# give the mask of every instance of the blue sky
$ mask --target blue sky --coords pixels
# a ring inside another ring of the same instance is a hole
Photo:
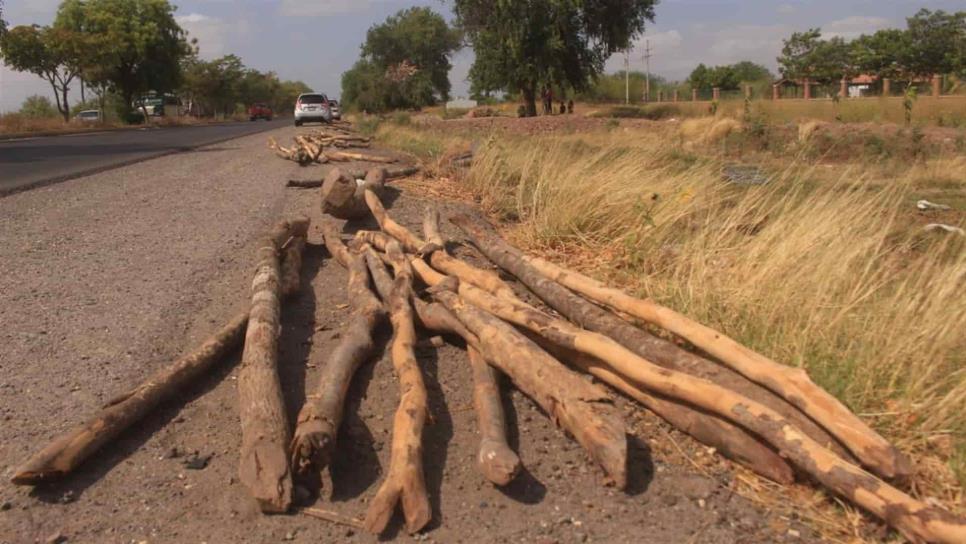
[[[248,65],[263,70],[274,70],[284,79],[301,79],[318,90],[338,96],[341,73],[355,62],[367,29],[398,10],[414,5],[429,6],[450,18],[450,6],[446,1],[380,0],[176,0],[178,22],[199,40],[202,57],[211,58],[234,52]],[[646,33],[652,49],[651,71],[672,79],[683,79],[697,63],[718,64],[747,60],[763,63],[774,70],[782,39],[792,32],[818,26],[828,35],[852,37],[886,27],[904,25],[904,18],[923,7],[953,11],[966,7],[963,0],[776,0],[662,0],[658,6],[656,20]],[[16,110],[26,96],[37,93],[50,94],[49,86],[38,77],[1,68],[0,73],[0,111]],[[6,0],[3,17],[11,24],[50,24],[60,0]],[[456,54],[451,78],[455,95],[466,95],[468,86],[464,79],[473,59],[471,50]],[[631,69],[643,69],[642,53],[644,41],[641,37],[631,56]],[[622,69],[622,56],[608,61],[609,71]]]

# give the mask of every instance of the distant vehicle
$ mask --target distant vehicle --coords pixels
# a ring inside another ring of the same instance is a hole
[[[341,120],[341,111],[340,106],[338,101],[334,100],[330,100],[329,103],[331,115],[333,119],[337,120]]]
[[[97,123],[101,121],[101,114],[100,110],[85,110],[76,114],[74,118],[76,121],[84,123]]]
[[[311,122],[330,123],[332,119],[332,115],[331,110],[327,96],[321,93],[307,93],[299,95],[294,110],[295,126],[300,126],[306,122]]]
[[[258,119],[264,119],[268,121],[271,121],[273,117],[273,111],[271,107],[263,103],[256,103],[251,105],[248,110],[250,121],[255,121]]]

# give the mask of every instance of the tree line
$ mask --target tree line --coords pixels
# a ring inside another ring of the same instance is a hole
[[[22,25],[10,28],[0,19],[0,58],[13,69],[38,75],[50,85],[58,111],[66,121],[71,113],[69,91],[79,87],[83,103],[85,89],[90,89],[98,99],[101,110],[108,103],[112,104],[122,119],[132,119],[137,102],[148,93],[179,96],[191,112],[207,115],[234,113],[239,103],[266,102],[278,108],[290,106],[299,93],[312,90],[302,82],[282,81],[272,72],[264,73],[244,66],[238,56],[230,55],[210,61],[199,59],[197,45],[176,22],[172,5],[166,0],[63,0],[51,25]]]
[[[826,85],[861,74],[868,74],[876,77],[910,81],[937,75],[953,75],[966,79],[966,11],[952,13],[923,9],[907,19],[906,29],[884,29],[849,41],[839,37],[823,39],[820,27],[795,33],[785,40],[778,62],[782,76],[789,79],[808,79],[813,82]]]

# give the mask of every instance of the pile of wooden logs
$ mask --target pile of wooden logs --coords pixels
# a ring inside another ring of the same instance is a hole
[[[481,434],[479,465],[481,474],[496,485],[504,485],[515,477],[522,462],[508,445],[494,376],[502,372],[585,449],[614,485],[624,488],[627,478],[625,427],[606,390],[579,377],[582,371],[640,403],[680,429],[755,472],[784,484],[798,475],[811,480],[886,522],[914,542],[966,542],[966,521],[938,507],[917,500],[886,481],[901,485],[911,471],[909,460],[827,392],[815,385],[804,371],[781,365],[743,346],[722,334],[652,301],[638,299],[578,273],[528,255],[507,243],[483,219],[465,214],[450,218],[482,253],[503,270],[513,275],[562,317],[554,316],[521,300],[497,274],[450,256],[438,227],[438,212],[427,210],[423,239],[390,218],[376,192],[365,191],[365,200],[381,231],[359,231],[346,246],[332,223],[324,224],[326,244],[333,256],[356,276],[364,275],[360,262],[364,258],[376,293],[352,297],[362,302],[342,342],[367,346],[379,311],[372,300],[381,298],[395,330],[391,352],[403,395],[394,424],[391,467],[366,517],[366,527],[376,533],[384,527],[394,505],[400,499],[409,531],[419,530],[429,520],[419,453],[426,408],[425,389],[411,353],[414,318],[426,329],[457,339],[467,350],[474,377],[474,396]],[[630,319],[638,319],[684,339],[707,356],[699,356],[638,326]],[[339,375],[347,381],[358,362],[351,363]],[[326,387],[333,391],[343,391],[348,382]]]
[[[804,371],[781,365],[668,308],[629,295],[576,272],[522,252],[502,239],[488,223],[476,216],[458,215],[450,219],[482,253],[557,312],[552,314],[523,301],[498,274],[451,256],[439,227],[439,213],[431,205],[425,212],[422,238],[391,218],[379,196],[386,172],[370,170],[362,184],[335,169],[323,185],[323,212],[348,217],[372,214],[380,231],[359,231],[346,242],[331,219],[322,222],[323,239],[332,258],[348,270],[348,296],[352,312],[326,361],[315,395],[308,395],[292,432],[286,417],[276,364],[281,300],[297,290],[309,219],[298,218],[280,223],[260,242],[249,307],[196,350],[114,400],[86,422],[46,447],[15,472],[13,483],[32,484],[64,477],[95,451],[209,369],[236,347],[244,345],[238,382],[241,428],[240,479],[264,513],[283,513],[292,509],[294,475],[319,473],[331,466],[349,384],[358,368],[378,354],[375,331],[388,321],[394,333],[388,349],[401,393],[395,414],[388,471],[363,520],[347,519],[324,511],[304,510],[308,514],[381,534],[399,504],[409,533],[422,530],[432,516],[422,463],[423,431],[427,418],[427,389],[414,350],[418,328],[446,336],[467,351],[480,436],[477,463],[481,476],[498,486],[508,485],[520,472],[523,462],[509,445],[498,383],[501,372],[583,448],[613,486],[624,489],[628,480],[626,428],[606,386],[629,397],[683,431],[753,471],[783,484],[802,476],[871,513],[916,542],[966,543],[966,521],[938,507],[921,502],[897,488],[911,472],[909,460],[838,401],[811,381]],[[693,344],[697,353],[686,350],[636,324],[635,318]]]
[[[398,161],[392,157],[367,154],[345,150],[351,148],[370,148],[372,138],[354,134],[343,124],[330,126],[313,133],[304,133],[296,135],[293,139],[293,145],[289,147],[283,147],[273,138],[269,138],[268,145],[279,157],[297,162],[301,167],[314,163],[361,161],[381,163],[393,163]]]

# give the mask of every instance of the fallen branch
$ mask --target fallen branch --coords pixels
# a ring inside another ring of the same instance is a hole
[[[17,469],[11,480],[16,485],[32,485],[64,478],[78,467],[87,458],[165,401],[178,394],[221,361],[242,343],[248,319],[248,311],[238,314],[194,351],[184,356],[155,374],[133,389],[115,397],[88,420],[55,440]],[[289,270],[295,268],[295,279],[302,260],[294,251],[302,246],[290,244],[283,263],[284,277],[291,277]],[[272,232],[283,230],[287,236],[305,236],[300,223],[281,222]],[[286,295],[294,293],[299,286],[286,283]]]
[[[415,174],[419,172],[419,167],[415,166],[407,166],[405,167],[391,167],[385,168],[386,175],[385,178],[387,180],[407,177]],[[286,186],[296,188],[317,188],[323,185],[324,180],[297,180],[291,179],[287,181]],[[364,178],[368,171],[360,169],[344,169],[346,175],[354,179]]]
[[[398,162],[396,158],[384,156],[373,155],[344,151],[330,151],[325,153],[329,160],[336,161],[357,161],[381,163],[393,163]]]
[[[341,335],[339,342],[325,363],[315,395],[307,400],[299,413],[292,443],[292,467],[299,473],[322,470],[329,465],[335,447],[338,430],[342,420],[345,397],[353,376],[360,365],[371,357],[376,348],[371,334],[385,315],[382,305],[369,288],[369,278],[364,255],[360,253],[350,254],[347,263],[349,269],[348,298],[353,311]],[[331,248],[334,243],[327,240],[325,244]]]
[[[277,343],[279,328],[281,283],[278,256],[281,249],[291,236],[294,229],[278,229],[262,240],[258,249],[259,260],[252,285],[252,300],[238,380],[238,390],[242,436],[239,469],[240,480],[249,490],[263,512],[281,513],[287,511],[291,503],[292,481],[288,463],[289,432],[277,369]],[[304,236],[308,227],[308,219],[298,220],[298,232]]]
[[[494,316],[466,303],[453,292],[436,288],[432,295],[455,315],[478,340],[480,351],[487,361],[505,373],[519,389],[531,398],[548,414],[552,421],[569,432],[604,470],[608,479],[621,489],[625,488],[627,483],[626,435],[623,423],[606,392],[581,378],[557,361],[512,327]]]
[[[422,433],[427,413],[427,392],[413,348],[415,333],[411,303],[412,293],[412,271],[399,245],[391,244],[388,249],[395,273],[393,288],[389,298],[390,316],[394,332],[391,348],[392,361],[400,382],[401,399],[394,420],[390,466],[385,480],[370,504],[364,524],[367,531],[378,535],[385,529],[400,498],[408,532],[412,534],[424,527],[431,520],[431,511],[425,484],[422,462]]]
[[[531,268],[543,277],[557,282],[594,300],[663,328],[686,339],[750,380],[767,388],[809,416],[843,444],[869,469],[887,478],[909,475],[911,468],[907,459],[899,451],[871,429],[833,396],[812,382],[804,370],[781,365],[743,346],[721,333],[697,323],[682,315],[648,300],[640,300],[573,271],[567,270],[541,259],[528,256],[496,236],[488,233],[481,221],[463,215],[453,218],[453,222],[472,236],[479,248],[501,266],[505,264],[514,268],[510,272],[519,277],[523,266]]]
[[[311,517],[329,522],[346,526],[360,530],[364,529],[362,520],[352,518],[333,512],[316,508],[302,508],[300,512]]]
[[[459,286],[460,298],[504,320],[527,329],[564,348],[581,352],[600,360],[615,372],[655,393],[689,403],[725,418],[757,434],[778,450],[781,455],[829,489],[879,517],[912,541],[959,542],[966,540],[966,521],[940,508],[929,506],[909,496],[858,467],[849,463],[793,426],[778,413],[767,407],[711,382],[680,372],[661,368],[635,354],[608,337],[581,329],[571,323],[550,317],[517,300],[498,298],[471,285]]]

